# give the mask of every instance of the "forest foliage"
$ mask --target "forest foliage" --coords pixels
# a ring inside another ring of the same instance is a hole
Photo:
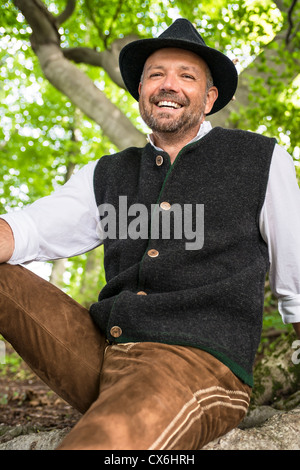
[[[240,83],[235,99],[224,112],[211,119],[212,124],[251,130],[275,137],[293,157],[297,174],[300,179],[300,138],[299,134],[300,76],[300,8],[298,0],[238,0],[230,2],[223,0],[173,0],[113,0],[109,2],[102,0],[16,0],[2,2],[0,10],[0,213],[19,209],[50,193],[69,178],[72,173],[90,161],[115,152],[130,138],[133,145],[144,138],[147,130],[139,116],[137,104],[124,88],[116,66],[119,48],[125,41],[159,35],[176,17],[185,17],[192,21],[209,46],[218,48],[237,61]],[[100,289],[105,283],[102,248],[98,248],[95,252],[64,261],[57,283],[78,301],[87,305],[95,300]],[[76,68],[82,80],[96,88],[97,94],[94,108],[99,112],[96,117],[87,110],[84,100],[80,100],[80,89],[73,91],[72,72],[67,73],[71,85],[59,83],[60,68],[43,63],[46,46],[50,46],[60,53],[63,66]],[[272,323],[281,326],[275,300],[266,284],[265,327]],[[116,120],[107,123],[111,108],[115,110]],[[48,265],[45,272],[50,275],[52,266]],[[125,132],[123,141],[121,129],[124,123]],[[45,30],[40,29],[45,20]]]

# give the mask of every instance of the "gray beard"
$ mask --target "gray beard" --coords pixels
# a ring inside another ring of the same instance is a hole
[[[187,114],[183,116],[176,120],[165,121],[163,122],[159,119],[150,114],[146,111],[141,112],[141,116],[150,129],[155,132],[164,133],[175,133],[184,132],[188,129],[200,123],[203,116],[203,111],[200,116],[196,116],[191,114]],[[167,111],[161,115],[167,118],[169,115]]]
[[[160,133],[167,133],[172,134],[179,133],[183,133],[190,128],[198,125],[201,121],[204,115],[204,111],[206,104],[206,97],[202,103],[202,107],[200,115],[194,113],[188,112],[177,119],[171,119],[167,121],[162,122],[159,118],[155,118],[146,108],[143,104],[139,103],[140,105],[140,113],[142,118],[152,131]],[[178,101],[178,97],[172,93],[164,92],[150,98],[150,102],[153,103],[157,102],[160,100],[168,99]],[[161,117],[166,118],[170,117],[170,113],[166,110],[161,110]],[[183,105],[188,105],[191,103],[187,97],[185,101],[179,101]]]

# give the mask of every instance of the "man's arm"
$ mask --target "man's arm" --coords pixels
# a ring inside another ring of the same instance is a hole
[[[6,214],[0,215],[0,264],[7,261],[11,264],[23,264],[35,261],[46,261],[75,256],[91,250],[103,242],[99,237],[102,233],[98,231],[99,215],[97,209],[93,185],[94,168],[98,161],[93,161],[86,165],[75,173],[66,184],[58,188],[49,196],[44,197],[17,211],[12,211]]]
[[[0,218],[0,263],[4,263],[8,261],[11,257],[13,253],[14,249],[14,238],[13,233],[8,223]]]
[[[270,265],[269,280],[272,291],[278,299],[278,309],[282,317],[284,324],[293,324],[296,333],[300,338],[300,236],[300,192],[296,177],[295,166],[291,156],[281,147],[276,144],[274,151],[270,169],[269,178],[264,206],[261,215],[261,233],[268,246]]]
[[[300,322],[296,323],[293,323],[293,326],[296,333],[299,339],[300,339]]]

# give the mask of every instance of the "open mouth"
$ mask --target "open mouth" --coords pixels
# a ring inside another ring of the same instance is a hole
[[[167,101],[165,99],[164,101],[160,101],[155,104],[160,108],[178,109],[182,108],[182,105],[176,102],[171,101]]]

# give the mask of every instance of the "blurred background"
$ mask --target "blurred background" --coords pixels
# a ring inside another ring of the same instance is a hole
[[[240,0],[230,2],[223,0],[173,0],[130,0],[71,0],[16,0],[2,3],[0,9],[0,213],[18,210],[37,199],[49,194],[86,163],[131,145],[143,146],[147,129],[139,116],[137,104],[124,88],[118,68],[119,50],[128,42],[138,38],[157,36],[178,17],[186,17],[194,24],[208,45],[220,49],[236,62],[240,80],[235,99],[226,108],[209,119],[213,125],[250,130],[274,137],[293,157],[297,174],[300,178],[299,160],[300,156],[299,114],[300,98],[300,7],[298,1]],[[48,263],[33,263],[27,267],[55,284],[87,307],[97,299],[99,291],[105,283],[102,246],[80,257]],[[286,330],[277,311],[277,304],[266,281],[264,329]]]

